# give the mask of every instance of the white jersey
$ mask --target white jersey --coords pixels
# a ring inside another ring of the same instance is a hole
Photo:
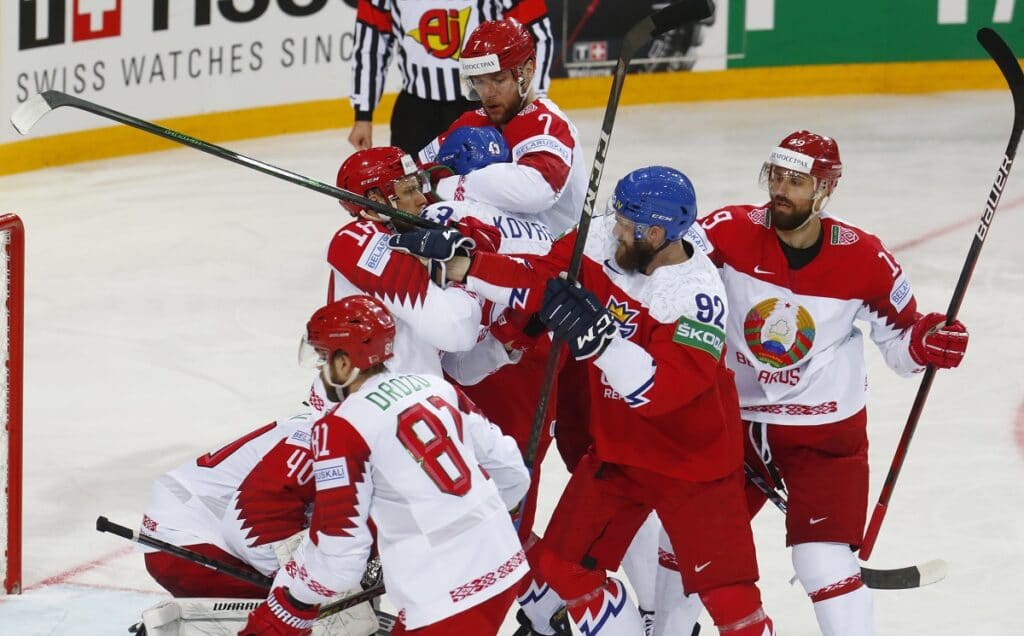
[[[819,252],[804,267],[791,268],[764,206],[732,206],[715,211],[690,228],[689,240],[701,246],[721,271],[731,309],[727,326],[728,365],[734,372],[744,419],[763,423],[793,425],[819,425],[843,420],[862,410],[866,405],[867,381],[863,333],[854,323],[861,321],[870,326],[870,338],[877,345],[889,367],[904,376],[924,370],[909,355],[910,330],[917,317],[917,304],[903,269],[875,235],[828,215],[822,215],[822,238]]]
[[[554,102],[547,99],[537,99],[518,112],[501,130],[511,151],[511,161],[491,164],[465,175],[457,175],[441,179],[434,190],[445,200],[487,202],[505,211],[536,217],[555,233],[562,234],[579,221],[588,184],[588,171],[576,127]],[[419,152],[421,162],[435,161],[441,145],[453,130],[466,126],[479,127],[492,125],[483,109],[464,113],[448,129]]]
[[[417,257],[391,250],[388,246],[389,230],[381,223],[361,219],[342,227],[329,243],[327,259],[332,271],[328,287],[328,303],[355,294],[368,294],[382,302],[396,320],[394,356],[386,365],[393,371],[441,374],[440,352],[469,350],[476,344],[480,330],[481,307],[475,296],[458,285],[451,285],[443,289],[430,281],[427,270]]]
[[[554,238],[549,228],[536,216],[507,213],[490,204],[473,201],[444,201],[427,206],[420,216],[441,224],[458,221],[469,216],[494,226],[500,233],[501,239],[498,254],[527,254],[542,255],[549,252]],[[463,386],[474,385],[501,367],[518,362],[521,354],[517,352],[511,354],[487,332],[472,350],[467,351],[447,352],[442,355],[442,365],[446,374]],[[485,326],[490,326],[507,307],[482,299],[482,319]]]
[[[437,622],[486,601],[514,585],[527,571],[526,559],[508,513],[526,493],[530,478],[515,443],[481,415],[453,386],[437,376],[386,373],[374,376],[347,397],[340,407],[314,425],[316,500],[309,535],[275,579],[275,587],[284,586],[302,603],[323,603],[338,591],[352,588],[360,581],[373,539],[369,525],[371,510],[388,594],[404,614],[407,627],[413,629]]]
[[[311,389],[308,401],[313,411],[270,423],[158,477],[152,486],[150,500],[143,518],[141,532],[177,546],[212,544],[251,565],[264,574],[271,575],[279,568],[273,546],[308,526],[308,513],[314,497],[313,460],[310,445],[310,426],[326,412],[338,406],[329,400],[318,376]],[[145,552],[155,551],[143,546]]]

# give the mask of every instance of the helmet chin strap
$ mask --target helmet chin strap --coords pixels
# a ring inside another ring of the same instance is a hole
[[[360,372],[359,368],[353,366],[346,380],[340,384],[335,382],[332,378],[333,374],[330,369],[323,376],[325,383],[329,385],[337,391],[341,391],[342,394],[347,396],[347,391],[343,390],[352,384],[357,378]]]

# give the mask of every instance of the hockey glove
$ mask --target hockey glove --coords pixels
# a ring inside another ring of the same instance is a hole
[[[600,303],[595,295],[575,282],[571,283],[563,278],[559,277],[550,279],[547,284],[540,313],[541,320],[557,337],[565,340],[569,346],[570,352],[576,360],[584,360],[600,356],[617,334],[617,328],[611,315]]]
[[[474,241],[453,228],[444,229],[418,229],[390,236],[389,245],[392,250],[410,254],[430,260],[447,261],[457,255],[463,255],[468,256],[475,247]]]
[[[272,589],[266,601],[250,613],[246,624],[238,634],[240,636],[309,636],[318,614],[318,607],[299,603],[283,588],[277,587]]]
[[[945,325],[946,316],[940,313],[931,313],[919,318],[912,327],[909,349],[911,357],[919,365],[932,365],[938,368],[953,368],[958,366],[964,357],[969,337],[969,333],[963,324],[958,320],[949,325]]]
[[[501,245],[502,236],[497,227],[474,217],[465,216],[454,223],[455,228],[464,236],[473,241],[475,251],[491,253],[498,253]]]
[[[534,347],[538,338],[545,329],[544,325],[540,320],[538,314],[527,314],[523,312],[506,309],[488,329],[497,341],[503,344],[506,348],[522,352],[528,351]]]

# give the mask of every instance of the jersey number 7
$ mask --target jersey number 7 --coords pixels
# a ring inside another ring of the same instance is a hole
[[[407,408],[398,416],[397,437],[402,444],[418,462],[427,475],[438,487],[442,492],[457,496],[464,496],[471,488],[471,473],[465,461],[438,415],[425,404],[418,403]],[[447,411],[451,416],[460,439],[462,438],[462,420],[460,412],[438,396],[432,396],[425,400],[439,411]]]

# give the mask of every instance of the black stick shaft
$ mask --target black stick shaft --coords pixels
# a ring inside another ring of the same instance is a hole
[[[187,561],[193,562],[268,590],[272,587],[273,579],[253,570],[242,569],[195,552],[163,541],[112,522],[103,515],[96,519],[96,529],[101,532],[111,533],[134,542],[149,546]],[[322,607],[318,613],[321,618],[340,612],[382,595],[385,591],[384,586],[381,584]]]
[[[380,203],[359,195],[250,157],[172,129],[133,116],[56,90],[48,90],[40,94],[51,109],[66,106],[85,111],[215,156],[337,199],[351,202],[373,211],[415,226],[435,229],[443,226],[433,222]]]
[[[1005,42],[995,31],[985,28],[978,31],[979,41],[999,67],[1010,89],[1014,104],[1014,122],[1004,155],[983,210],[978,228],[975,233],[947,310],[947,326],[956,319],[1000,200],[1013,163],[1024,125],[1024,74],[1016,57]],[[866,530],[864,540],[859,553],[860,559],[867,560],[871,556],[892,495],[933,382],[936,369],[930,364],[925,371],[879,497]]]
[[[637,23],[624,36],[621,52],[618,59],[591,170],[588,188],[579,222],[567,274],[568,280],[575,281],[578,276],[594,207],[601,181],[615,119],[630,60],[639,48],[652,38],[688,23],[700,21],[710,16],[715,9],[709,0],[684,0],[669,6]],[[542,431],[562,345],[561,341],[556,339],[553,343],[545,366],[545,372],[528,442],[524,456],[527,466],[533,466]]]

